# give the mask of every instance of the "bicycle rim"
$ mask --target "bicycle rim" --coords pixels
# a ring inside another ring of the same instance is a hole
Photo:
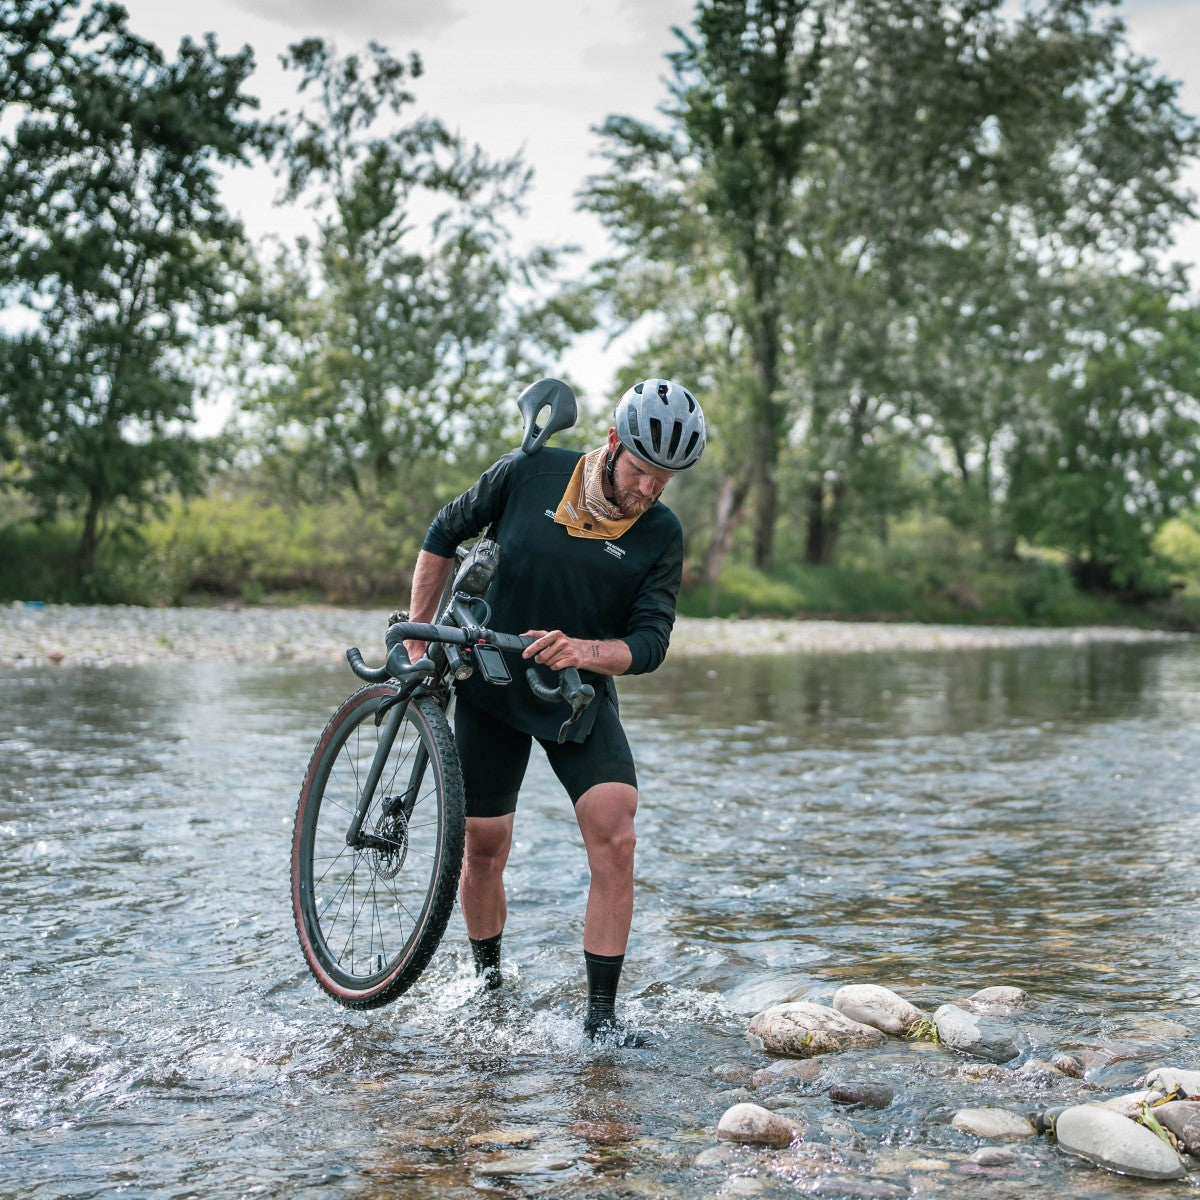
[[[444,712],[429,699],[413,700],[405,707],[361,828],[371,844],[354,848],[346,843],[347,831],[381,739],[389,732],[388,714],[379,711],[396,693],[390,685],[371,685],[356,692],[335,712],[315,750],[302,787],[294,831],[292,863],[293,904],[297,929],[308,965],[322,988],[346,1006],[364,1008],[385,1004],[413,986],[436,949],[452,910],[461,866],[465,822],[461,770]]]

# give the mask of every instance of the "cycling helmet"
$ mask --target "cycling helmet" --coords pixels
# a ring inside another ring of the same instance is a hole
[[[615,417],[615,427],[622,446],[651,465],[674,472],[685,470],[697,463],[706,445],[706,428],[701,408],[692,394],[678,382],[664,379],[648,379],[636,384],[623,395],[617,406]]]

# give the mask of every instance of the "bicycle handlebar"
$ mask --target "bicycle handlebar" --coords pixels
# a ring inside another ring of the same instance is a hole
[[[408,658],[404,642],[410,640],[437,642],[466,647],[489,646],[499,650],[520,652],[537,639],[499,632],[476,626],[463,629],[458,626],[402,621],[389,626],[385,639],[388,650],[385,666],[377,668],[368,667],[357,647],[348,648],[346,656],[353,672],[364,681],[379,683],[394,679],[402,681],[421,675],[431,674],[437,667],[427,655],[413,664]],[[558,740],[562,742],[570,728],[578,721],[595,696],[594,687],[583,683],[576,668],[568,667],[560,672],[557,687],[546,685],[531,664],[526,671],[526,682],[536,697],[548,703],[564,701],[571,707],[571,715],[561,728]]]

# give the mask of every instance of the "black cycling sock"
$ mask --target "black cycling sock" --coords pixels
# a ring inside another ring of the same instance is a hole
[[[593,954],[584,950],[588,988],[588,1007],[584,1030],[592,1037],[603,1026],[615,1026],[615,1001],[625,955],[606,956]]]
[[[502,982],[500,967],[501,932],[491,937],[482,939],[469,938],[475,965],[475,970],[484,987],[489,990],[500,987]]]

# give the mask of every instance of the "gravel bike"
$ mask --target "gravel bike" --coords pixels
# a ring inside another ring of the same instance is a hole
[[[305,960],[320,986],[335,999],[351,1008],[373,1008],[395,1000],[416,982],[437,949],[453,909],[461,867],[465,833],[465,808],[461,768],[447,713],[455,682],[477,671],[490,684],[503,687],[513,681],[501,651],[521,651],[534,640],[487,628],[491,613],[484,597],[496,574],[500,548],[485,534],[464,554],[443,598],[437,623],[415,623],[396,613],[385,634],[386,660],[381,668],[368,667],[357,647],[346,650],[350,667],[366,683],[338,706],[313,750],[300,792],[293,833],[291,864],[293,914]],[[555,380],[542,380],[525,390],[518,403],[527,424],[521,450],[536,454],[552,432],[575,423],[575,399],[569,388]],[[548,685],[531,664],[523,680],[541,700],[568,705],[558,739],[562,742],[593,700],[593,689],[570,667]],[[403,643],[416,639],[430,644],[425,657],[410,663]],[[548,407],[549,416],[541,426],[537,420]]]

